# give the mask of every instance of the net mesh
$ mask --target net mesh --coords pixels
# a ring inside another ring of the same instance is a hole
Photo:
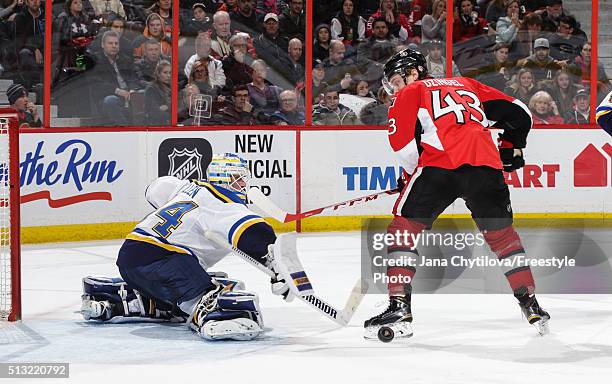
[[[0,319],[6,320],[11,312],[12,296],[11,260],[10,201],[10,189],[9,160],[10,156],[9,147],[9,120],[0,116]]]

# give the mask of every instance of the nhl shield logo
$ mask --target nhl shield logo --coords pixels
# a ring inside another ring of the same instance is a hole
[[[181,179],[195,179],[202,180],[206,178],[206,170],[212,158],[212,146],[206,139],[200,138],[169,138],[160,143],[158,151],[158,176],[164,176],[169,175],[177,177]]]
[[[180,179],[196,179],[200,180],[205,178],[203,172],[201,165],[202,156],[197,149],[191,150],[184,148],[180,151],[175,148],[174,147],[172,153],[168,155],[169,162],[170,164],[169,175],[174,176]]]

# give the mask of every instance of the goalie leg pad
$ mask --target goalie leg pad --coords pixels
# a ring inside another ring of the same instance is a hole
[[[88,276],[83,279],[83,290],[81,312],[85,320],[101,320],[105,321],[117,316],[132,317],[141,317],[178,320],[180,316],[175,316],[172,306],[168,304],[158,300],[144,296],[138,290],[131,288],[122,278],[115,278]]]

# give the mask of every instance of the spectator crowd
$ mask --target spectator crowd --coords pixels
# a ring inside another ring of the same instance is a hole
[[[61,115],[81,118],[90,125],[170,125],[172,97],[178,98],[178,123],[186,125],[238,124],[243,125],[303,125],[305,121],[306,70],[305,49],[312,44],[311,112],[314,125],[386,125],[386,111],[390,101],[381,86],[383,64],[391,55],[409,46],[425,54],[430,75],[437,78],[447,75],[446,39],[447,5],[446,0],[346,0],[313,2],[313,36],[306,37],[305,0],[180,0],[178,26],[178,95],[172,95],[172,0],[77,0],[53,1],[53,16],[46,19],[42,0],[0,0],[0,76],[22,86],[13,96],[22,95],[22,88],[41,97],[45,20],[52,23],[52,104],[58,105]],[[454,0],[451,75],[472,77],[519,99],[529,106],[537,124],[583,124],[589,121],[591,46],[581,24],[591,20],[577,20],[563,6],[563,0]],[[603,68],[598,68],[597,93],[602,95],[610,92],[610,83]]]

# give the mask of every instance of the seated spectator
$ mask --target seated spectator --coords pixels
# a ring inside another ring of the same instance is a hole
[[[305,116],[304,111],[298,108],[298,95],[292,90],[285,90],[279,94],[280,107],[271,115],[270,120],[274,125],[305,125]]]
[[[546,84],[545,90],[553,97],[562,115],[566,114],[568,111],[572,110],[574,103],[574,97],[583,87],[575,83],[573,77],[569,71],[565,69],[561,69],[556,75],[551,84]]]
[[[106,31],[101,39],[102,51],[95,59],[95,64],[88,75],[91,79],[88,83],[93,106],[92,111],[100,111],[101,125],[125,126],[129,124],[128,109],[131,91],[138,88],[138,83],[133,73],[132,63],[124,60],[119,54],[119,36],[113,31]]]
[[[511,0],[508,1],[505,9],[506,13],[504,16],[499,18],[496,24],[496,43],[501,43],[512,44],[516,40],[520,26],[519,11],[519,0]]]
[[[345,58],[346,48],[342,42],[337,40],[332,40],[330,47],[330,54],[328,60],[324,61],[325,69],[325,76],[324,81],[330,85],[334,89],[339,91],[348,89],[353,76],[354,77],[362,74],[353,60],[349,58]]]
[[[77,67],[77,56],[84,56],[87,46],[94,40],[96,33],[95,28],[87,16],[83,11],[83,5],[82,0],[67,0],[64,6],[64,11],[56,18],[56,25],[54,30],[59,34],[60,65],[62,68],[71,67]]]
[[[136,76],[140,82],[142,88],[146,88],[149,84],[155,80],[156,72],[158,65],[162,60],[167,60],[161,56],[161,46],[158,40],[149,39],[144,42],[144,54],[142,58],[134,63],[135,72]]]
[[[356,78],[351,81],[351,84],[348,89],[348,93],[352,95],[356,96],[360,98],[375,99],[376,95],[371,91],[369,83],[365,80],[360,78]]]
[[[356,12],[353,0],[342,0],[342,8],[332,20],[331,27],[332,39],[340,40],[346,45],[351,45],[356,47],[359,43],[365,39],[366,21]]]
[[[391,104],[391,97],[386,92],[382,86],[378,90],[376,100],[362,107],[359,116],[361,122],[366,125],[388,125],[388,109]]]
[[[408,20],[407,16],[399,12],[398,4],[396,0],[381,0],[378,11],[371,15],[368,19],[366,27],[366,35],[369,37],[372,33],[372,24],[375,19],[383,17],[388,23],[391,34],[403,42],[414,36],[414,31]]]
[[[289,6],[288,10],[283,12],[279,17],[279,27],[281,35],[290,40],[296,38],[303,42],[305,41],[306,22],[305,21],[304,0],[288,0]]]
[[[424,15],[421,21],[421,33],[422,31],[421,43],[424,43],[433,40],[445,41],[446,31],[446,0],[434,0],[432,7],[432,13]]]
[[[89,3],[94,13],[96,18],[101,18],[103,23],[107,23],[112,13],[113,14],[119,16],[124,19],[126,18],[126,14],[122,2],[119,0],[88,0],[88,4]]]
[[[534,80],[533,74],[530,69],[522,68],[518,72],[513,83],[508,87],[503,92],[521,101],[528,106],[530,100],[532,96],[537,90]]]
[[[155,71],[154,79],[145,90],[145,113],[148,125],[171,125],[170,115],[171,101],[172,97],[171,92],[172,66],[168,60],[163,60],[159,62]]]
[[[314,59],[312,66],[312,104],[314,105],[319,103],[323,97],[323,93],[329,86],[329,84],[322,80],[325,78],[325,68],[323,62],[319,59]]]
[[[259,19],[263,19],[268,13],[273,13],[277,15],[281,14],[284,11],[288,9],[288,4],[283,0],[256,0],[255,9]]]
[[[261,22],[257,17],[254,5],[254,0],[238,0],[238,5],[237,10],[230,12],[231,25],[233,30],[246,33],[252,38],[256,37],[263,32],[263,26]]]
[[[533,47],[534,46],[534,42],[537,38],[542,37],[541,29],[542,21],[540,15],[533,13],[531,13],[526,15],[521,23],[518,33],[511,47],[510,56],[511,60],[516,60],[530,56],[535,54]]]
[[[283,88],[297,87],[301,89],[303,85],[305,74],[303,52],[303,44],[299,39],[294,38],[289,41],[288,48],[288,54],[283,62],[284,64],[280,70],[282,75],[288,84]],[[278,81],[274,83],[280,84]]]
[[[147,17],[146,26],[143,32],[143,34],[135,39],[133,45],[133,54],[135,58],[142,58],[144,47],[144,41],[149,38],[152,38],[160,42],[162,50],[162,54],[167,57],[171,57],[172,51],[172,43],[170,38],[166,36],[164,22],[160,15],[152,13]]]
[[[313,108],[312,120],[314,125],[361,125],[361,123],[354,112],[349,108],[339,103],[339,94],[337,90],[333,90],[327,89],[324,94],[324,105],[318,105]]]
[[[199,88],[194,84],[187,84],[180,94],[179,101],[177,117],[177,121],[179,125],[183,125],[187,126],[194,125],[194,118],[190,114],[192,97],[200,93]]]
[[[558,31],[549,37],[550,43],[550,55],[556,60],[571,63],[580,53],[581,47],[585,44],[586,40],[583,36],[574,34],[577,24],[576,19],[572,16],[563,16],[559,18],[558,27]]]
[[[233,89],[238,85],[246,85],[252,81],[252,70],[251,65],[253,62],[253,58],[247,51],[247,42],[243,34],[232,35],[229,41],[231,49],[231,54],[222,60],[223,69],[226,76],[226,88]]]
[[[508,3],[507,0],[494,0],[490,1],[486,7],[485,18],[486,22],[490,25],[495,26],[499,19],[503,17],[507,16],[507,7]],[[494,28],[497,30],[497,27]]]
[[[427,67],[429,75],[435,78],[446,78],[446,59],[443,55],[444,44],[440,41],[434,40],[427,43],[428,48],[428,53],[425,58],[426,58]],[[462,75],[458,68],[456,64],[452,61],[452,77],[458,77]]]
[[[322,61],[326,60],[329,56],[329,50],[331,39],[331,31],[329,25],[325,24],[321,24],[316,27],[314,32],[315,36],[313,43],[313,59],[318,59]]]
[[[213,16],[213,32],[211,38],[211,48],[212,52],[211,54],[216,60],[221,60],[229,55],[231,51],[229,41],[232,35],[231,32],[231,27],[230,17],[228,13],[224,11],[217,11]]]
[[[542,31],[554,33],[558,30],[558,24],[561,17],[566,15],[563,8],[563,0],[547,0],[546,5],[546,10],[541,13],[542,21]]]
[[[20,128],[25,127],[42,127],[42,123],[38,115],[37,109],[33,102],[30,101],[28,97],[28,93],[25,87],[20,84],[11,84],[6,91],[7,98],[11,108],[15,109],[18,114],[18,124]]]
[[[254,39],[253,44],[258,57],[264,60],[278,70],[279,67],[286,58],[288,51],[288,40],[284,37],[280,35],[279,30],[278,16],[273,13],[267,13],[264,18],[264,32]]]
[[[531,112],[534,125],[555,124],[563,124],[564,120],[560,115],[556,104],[550,95],[545,91],[537,91],[531,98],[528,105]]]
[[[420,32],[417,27],[421,25],[422,19],[426,12],[427,8],[431,7],[431,0],[412,0],[410,5],[409,20],[414,27],[415,32]]]
[[[249,95],[247,85],[235,85],[231,92],[232,98],[232,102],[223,108],[214,116],[214,120],[217,124],[226,125],[256,125],[258,122],[251,112],[253,107],[249,102]]]
[[[199,93],[209,95],[213,97],[213,99],[220,95],[222,87],[218,85],[211,79],[210,72],[210,62],[205,59],[201,59],[194,62],[189,78],[188,83],[198,86]]]
[[[382,18],[378,18],[373,21],[372,28],[373,31],[372,36],[358,46],[358,55],[360,59],[364,58],[379,63],[384,64],[395,52],[395,48],[399,42],[396,38],[391,35],[387,21]]]
[[[132,62],[133,60],[133,51],[132,46],[133,42],[127,38],[125,33],[126,23],[125,19],[115,14],[110,14],[105,25],[97,34],[94,41],[88,46],[88,51],[94,56],[95,56],[101,53],[101,39],[106,31],[114,31],[119,37],[120,50],[119,55],[125,60]]]
[[[207,14],[205,5],[201,3],[195,3],[192,7],[193,17],[183,22],[183,26],[181,28],[181,35],[190,36],[197,36],[199,33],[206,32],[212,27],[212,18]]]
[[[16,14],[14,21],[15,29],[15,46],[18,57],[19,68],[21,72],[25,88],[30,89],[33,85],[42,82],[41,70],[43,66],[44,36],[44,15],[41,9],[41,0],[25,0],[25,6],[20,12]]]
[[[261,113],[266,115],[270,115],[279,109],[279,96],[282,91],[278,86],[266,84],[266,79],[268,68],[266,64],[263,60],[257,59],[252,64],[252,77],[253,81],[247,85],[249,93],[250,102],[253,107],[253,113],[256,117]],[[260,120],[264,120],[263,116]]]
[[[590,42],[586,42],[581,48],[580,55],[575,58],[573,62],[568,68],[571,73],[578,78],[583,87],[590,87],[591,67],[591,55],[592,47]],[[608,93],[611,89],[610,81],[607,77],[605,70],[601,63],[597,63],[597,74],[598,72],[597,84],[598,100],[604,94]]]
[[[472,39],[473,38],[485,34],[486,21],[477,15],[479,14],[474,10],[474,0],[459,0],[458,4],[460,8],[458,13],[454,15],[453,32],[453,42],[460,42]]]
[[[193,65],[197,61],[203,61],[207,63],[208,80],[211,87],[223,88],[226,83],[226,76],[224,71],[222,62],[214,58],[211,54],[211,37],[205,33],[198,35],[195,41],[195,47],[196,53],[189,58],[185,66],[184,72],[186,77],[190,78]]]
[[[578,124],[585,125],[590,123],[590,98],[589,93],[586,89],[581,89],[575,94],[574,99],[574,108],[568,112],[565,116],[565,122],[568,124]]]
[[[148,17],[153,14],[156,14],[161,17],[162,21],[162,25],[164,33],[168,38],[171,38],[172,30],[172,0],[155,0],[151,7],[150,7],[145,11],[148,19]]]
[[[517,64],[522,67],[530,69],[534,76],[534,80],[536,84],[544,80],[550,80],[555,77],[557,71],[564,67],[566,63],[554,60],[549,54],[550,50],[549,45],[549,41],[545,38],[537,38],[534,44],[534,48],[535,54],[524,59],[519,60]]]
[[[502,43],[497,43],[494,47],[492,56],[487,61],[485,66],[478,72],[480,72],[476,77],[480,82],[502,91],[507,87],[513,72],[514,63],[508,60],[510,44]]]

